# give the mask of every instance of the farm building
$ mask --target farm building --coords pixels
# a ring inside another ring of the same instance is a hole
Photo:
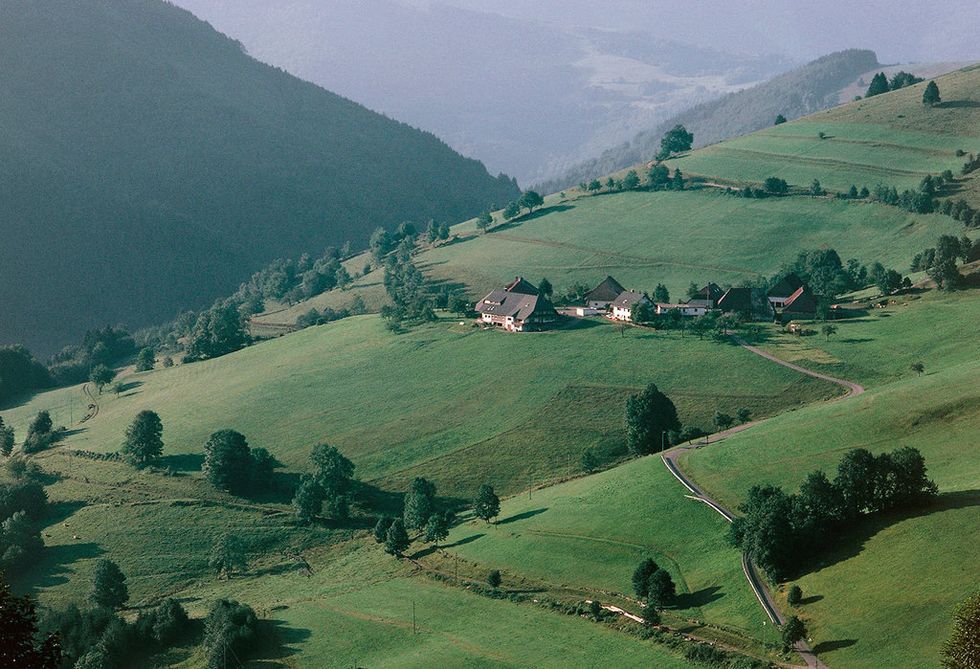
[[[705,305],[701,300],[696,301],[692,300],[687,303],[657,303],[655,311],[656,315],[664,315],[673,310],[678,311],[682,316],[689,317],[704,316],[711,307]],[[690,302],[698,302],[696,305]]]
[[[760,320],[769,318],[772,314],[772,309],[765,292],[761,289],[742,287],[733,287],[726,291],[724,295],[717,301],[717,308],[724,313],[735,313],[744,320]]]
[[[632,321],[633,311],[640,303],[653,304],[646,294],[630,290],[622,292],[611,304],[611,317],[616,320],[627,321]]]
[[[538,295],[538,289],[521,277],[518,277],[504,289],[492,291],[475,305],[476,310],[480,315],[480,322],[514,332],[545,329],[556,324],[558,315],[550,301],[543,296]]]
[[[767,297],[773,309],[781,309],[786,303],[800,288],[804,287],[803,281],[794,273],[790,273],[786,275],[768,291]]]
[[[696,294],[692,296],[688,303],[689,304],[697,302],[706,302],[710,303],[709,308],[714,308],[717,304],[718,300],[722,297],[725,291],[715,283],[709,283],[699,290]]]
[[[626,292],[624,287],[611,276],[607,276],[604,280],[584,296],[586,306],[596,309],[604,310],[623,293]]]
[[[781,322],[785,323],[791,320],[809,319],[811,320],[815,318],[817,314],[817,299],[807,286],[801,286],[783,302],[781,307],[773,307],[775,319]]]

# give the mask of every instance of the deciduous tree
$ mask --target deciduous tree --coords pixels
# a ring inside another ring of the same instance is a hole
[[[122,451],[127,460],[138,468],[143,468],[161,455],[163,450],[162,432],[163,428],[161,419],[156,412],[149,410],[142,410],[126,429]]]
[[[680,429],[680,422],[677,416],[676,408],[671,400],[657,388],[655,384],[651,383],[640,393],[632,395],[626,400],[625,424],[627,436],[627,446],[633,455],[645,455],[662,449],[663,433]]]
[[[944,669],[975,669],[980,666],[980,592],[976,592],[965,600],[958,608],[954,615],[952,632],[949,638],[942,647],[942,661]]]
[[[488,484],[482,484],[480,487],[474,500],[474,512],[477,517],[482,519],[489,524],[491,520],[499,515],[500,507],[500,502],[499,498],[495,493],[493,487]]]
[[[244,543],[238,536],[230,533],[222,534],[213,547],[208,563],[210,567],[223,577],[229,577],[234,571],[244,571],[247,567],[247,560]]]

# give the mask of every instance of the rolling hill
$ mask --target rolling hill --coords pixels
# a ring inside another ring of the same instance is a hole
[[[200,307],[233,289],[257,267],[279,256],[319,251],[328,245],[363,244],[377,225],[394,226],[406,219],[455,222],[514,197],[518,186],[506,177],[491,177],[479,162],[461,157],[438,139],[247,57],[241,46],[183,10],[159,0],[13,1],[0,6],[0,195],[0,302],[0,342],[19,342],[46,353],[76,338],[87,328],[121,321],[134,328],[172,318],[179,309]]]

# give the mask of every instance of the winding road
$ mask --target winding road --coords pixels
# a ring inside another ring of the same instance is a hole
[[[690,443],[670,449],[661,455],[664,464],[671,473],[690,493],[687,497],[706,504],[731,523],[736,518],[732,513],[701,490],[680,468],[678,460],[685,452],[693,450],[706,443],[714,443],[736,433],[750,428],[762,421],[743,424],[709,436],[705,441],[694,444]],[[798,365],[784,361],[771,354],[751,345],[737,337],[732,337],[740,346],[760,357],[808,376],[835,384],[845,388],[848,392],[832,401],[838,401],[859,395],[865,392],[865,388],[859,384],[809,370]],[[748,557],[743,552],[742,565],[744,574],[766,614],[772,623],[781,625],[786,621],[779,611],[771,592]],[[829,669],[820,660],[806,642],[801,640],[795,644],[795,648],[810,669]]]

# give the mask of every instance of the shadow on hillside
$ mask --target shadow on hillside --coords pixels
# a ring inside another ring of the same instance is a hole
[[[870,342],[875,341],[873,338],[869,338],[844,338],[836,340],[842,343],[855,344],[866,343]]]
[[[567,330],[579,330],[605,326],[607,324],[597,319],[593,318],[564,317],[560,321],[556,329]]]
[[[684,609],[697,608],[706,605],[723,597],[725,595],[720,586],[710,586],[694,592],[678,594],[675,598],[675,606],[679,609]]]
[[[268,667],[282,667],[293,666],[293,662],[284,662],[280,661],[300,653],[299,645],[308,640],[312,635],[311,629],[290,626],[280,619],[271,618],[261,620],[259,631],[262,641],[258,646],[264,650],[257,651],[247,666]]]
[[[812,604],[820,601],[824,599],[824,595],[811,595],[811,596],[801,599],[799,603],[800,606],[804,606]]]
[[[202,467],[204,457],[203,454],[173,454],[159,457],[157,462],[158,466],[184,472],[200,471]]]
[[[541,208],[531,213],[520,216],[498,225],[490,229],[487,233],[491,234],[512,229],[518,227],[522,224],[552,213],[560,213],[574,209],[576,205],[566,204],[560,204]]]
[[[36,595],[37,591],[68,583],[76,572],[72,567],[77,561],[93,559],[103,554],[103,550],[95,542],[85,542],[65,545],[47,546],[43,549],[40,559],[29,568],[18,581],[24,584],[30,588],[31,594]]]
[[[530,518],[548,511],[548,507],[543,507],[541,508],[535,509],[516,514],[500,520],[495,524],[502,525]]]
[[[49,526],[64,522],[66,520],[75,513],[86,506],[86,502],[76,501],[58,501],[60,502],[49,503],[46,521]]]
[[[128,381],[130,382],[120,383],[118,387],[119,389],[119,393],[123,393],[140,387],[144,385],[144,381]]]
[[[841,639],[843,640],[825,641],[816,644],[813,648],[813,652],[819,654],[829,652],[856,645],[857,640],[853,639]]]
[[[473,542],[485,536],[485,533],[477,533],[461,539],[455,542],[450,544],[446,544],[441,546],[442,549],[446,549],[453,548],[465,545]]]
[[[958,509],[980,507],[980,490],[941,493],[932,504],[916,509],[869,515],[853,527],[841,532],[837,545],[815,557],[814,561],[801,567],[800,575],[832,566],[857,556],[862,552],[867,542],[880,532],[902,521]]]
[[[934,106],[937,108],[944,109],[959,108],[976,108],[980,107],[980,103],[971,99],[964,99],[962,100],[958,100],[944,101]]]

